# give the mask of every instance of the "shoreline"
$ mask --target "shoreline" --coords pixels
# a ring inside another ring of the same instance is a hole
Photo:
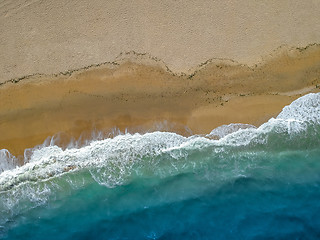
[[[162,126],[169,130],[183,135],[194,134],[205,134],[217,127],[225,124],[236,123],[250,124],[258,126],[275,116],[287,105],[302,95],[312,92],[319,92],[320,80],[318,73],[320,68],[320,47],[317,43],[302,49],[298,48],[283,51],[283,49],[265,62],[252,68],[245,65],[218,60],[209,60],[204,64],[200,64],[190,75],[173,73],[161,60],[148,55],[131,53],[118,62],[100,64],[100,65],[53,75],[38,75],[24,78],[20,81],[10,81],[0,86],[0,149],[7,149],[15,156],[22,155],[24,150],[43,143],[45,139],[58,133],[77,139],[81,136],[90,136],[92,131],[109,132],[113,129],[118,129],[123,132],[127,129],[131,133],[157,130],[166,122],[169,126]]]

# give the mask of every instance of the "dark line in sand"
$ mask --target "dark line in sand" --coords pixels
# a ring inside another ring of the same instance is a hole
[[[171,70],[164,61],[148,53],[139,53],[134,51],[122,52],[118,55],[114,61],[110,62],[103,62],[98,64],[94,64],[80,68],[68,70],[66,71],[53,74],[36,73],[16,78],[10,79],[0,83],[0,87],[6,84],[12,83],[16,84],[23,80],[26,80],[31,78],[54,77],[66,76],[70,76],[74,73],[82,72],[85,70],[92,70],[95,68],[107,65],[111,65],[119,67],[122,63],[117,63],[123,61],[130,61],[127,57],[131,55],[135,56],[137,60],[141,56],[145,57],[145,55],[148,59],[161,64],[163,69],[167,72],[174,76],[181,77],[187,77],[187,79],[192,79],[199,71],[215,61],[219,62],[218,64],[226,66],[240,66],[254,71],[256,69],[262,66],[272,59],[272,58],[276,58],[275,54],[279,52],[283,49],[288,52],[292,50],[297,50],[301,53],[307,50],[312,47],[320,47],[320,43],[311,43],[304,47],[290,47],[287,45],[282,45],[277,48],[270,54],[271,58],[267,60],[263,60],[254,65],[254,67],[250,67],[248,64],[243,64],[236,61],[232,59],[224,58],[211,58],[202,63],[198,65],[192,70],[190,69],[191,73],[189,74],[183,72],[179,73],[176,73]],[[124,58],[120,59],[122,56],[126,56]],[[141,63],[139,64],[148,65]]]

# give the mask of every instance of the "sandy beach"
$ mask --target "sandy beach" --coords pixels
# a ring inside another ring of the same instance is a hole
[[[280,112],[283,107],[302,95],[319,91],[320,47],[320,21],[319,14],[320,2],[314,1],[204,1],[125,1],[84,0],[76,1],[0,0],[0,149],[6,148],[15,155],[22,155],[24,150],[42,143],[49,137],[60,135],[60,145],[66,145],[73,138],[91,139],[91,132],[101,132],[107,135],[115,131],[143,132],[156,130],[177,132],[183,135],[204,134],[221,125],[232,123],[246,123],[258,126]]]
[[[0,82],[36,73],[45,74],[54,74],[74,69],[79,69],[94,64],[114,61],[119,54],[134,50],[140,53],[148,53],[163,60],[171,70],[177,73],[184,72],[213,57],[229,59],[251,66],[260,62],[275,49],[282,45],[297,47],[304,47],[311,43],[320,43],[320,1],[303,1],[293,0],[271,1],[267,0],[257,1],[250,0],[200,1],[183,0],[175,1],[170,0],[158,1],[136,0],[132,1],[78,0],[65,1],[61,0],[0,0]]]
[[[194,72],[189,75],[185,74],[178,75],[172,72],[162,61],[148,55],[131,52],[118,61],[53,75],[39,75],[8,81],[0,86],[0,149],[5,148],[15,155],[21,155],[26,148],[30,148],[42,143],[48,137],[61,133],[60,145],[65,145],[73,138],[77,139],[81,136],[85,139],[90,137],[91,132],[98,131],[108,134],[115,129],[131,132],[142,132],[158,130],[165,131],[173,131],[183,135],[198,134],[204,134],[221,125],[232,123],[246,123],[258,126],[279,113],[283,107],[304,94],[319,91],[320,47],[316,45],[311,45],[305,48],[278,49],[277,53],[265,62],[253,67],[229,61],[213,59],[196,67]]]

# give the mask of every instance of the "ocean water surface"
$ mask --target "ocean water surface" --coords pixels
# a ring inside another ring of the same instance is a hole
[[[20,167],[16,167],[17,160],[6,150],[0,150],[0,239],[320,239],[320,93],[305,95],[283,109],[281,113],[258,128],[247,125],[233,124],[216,129],[206,136],[197,136],[185,137],[169,132],[154,132],[143,134],[125,134],[112,138],[92,141],[83,147],[63,149],[53,144],[35,149],[25,157],[26,164]],[[215,141],[212,135],[222,137]]]

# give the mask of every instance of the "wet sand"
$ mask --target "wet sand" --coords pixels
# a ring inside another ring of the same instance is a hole
[[[22,155],[25,149],[40,144],[49,136],[61,133],[61,145],[67,144],[70,138],[78,138],[82,135],[89,139],[91,131],[101,131],[107,134],[116,128],[122,131],[141,132],[158,130],[167,131],[174,131],[183,135],[208,133],[213,129],[223,124],[236,123],[246,123],[258,126],[279,113],[283,107],[302,95],[311,92],[318,92],[320,84],[320,47],[314,44],[304,48],[280,48],[262,63],[252,67],[231,61],[212,59],[194,68],[194,72],[190,74],[175,74],[160,60],[149,56],[132,53],[113,63],[106,63],[74,71],[69,71],[62,74],[48,75],[37,75],[8,81],[0,86],[0,149],[6,148],[15,155]]]

